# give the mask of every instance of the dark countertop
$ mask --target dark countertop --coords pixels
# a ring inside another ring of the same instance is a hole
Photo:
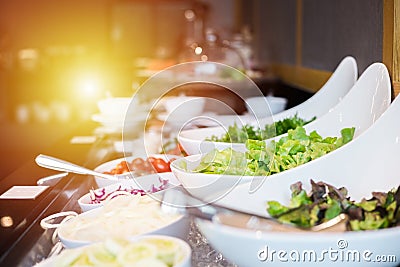
[[[93,183],[93,178],[89,176],[77,175],[70,174],[46,190],[34,200],[12,200],[0,199],[0,218],[7,216],[11,217],[13,224],[9,227],[0,226],[0,266],[31,266],[48,255],[52,244],[49,244],[49,230],[44,231],[40,226],[40,220],[48,215],[59,212],[63,210],[76,209],[77,205],[77,198],[88,191]],[[87,167],[92,168],[102,162],[109,160],[113,155],[111,147],[103,140],[99,139],[96,143],[89,145],[75,144],[73,145],[68,142],[74,135],[90,135],[93,129],[91,123],[83,123],[49,148],[43,150],[41,153],[61,158]],[[0,195],[14,185],[35,185],[38,179],[58,172],[42,168],[36,165],[33,158],[23,164],[15,171],[1,179],[0,188]]]

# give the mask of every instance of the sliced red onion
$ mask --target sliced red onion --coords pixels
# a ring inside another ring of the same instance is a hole
[[[90,204],[98,204],[102,202],[103,201],[122,195],[127,195],[132,194],[134,195],[139,194],[142,196],[147,194],[148,193],[155,193],[159,191],[164,190],[168,184],[169,180],[166,180],[159,178],[159,180],[161,184],[157,187],[153,184],[152,184],[150,189],[146,192],[145,190],[136,188],[123,188],[121,184],[117,189],[107,194],[106,195],[105,188],[102,188],[102,190],[97,190],[97,192],[94,190],[90,190],[90,200],[91,198]]]

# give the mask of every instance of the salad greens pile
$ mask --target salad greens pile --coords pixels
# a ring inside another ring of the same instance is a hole
[[[323,182],[316,183],[311,179],[311,192],[307,194],[300,181],[290,186],[292,195],[289,205],[285,206],[276,201],[271,201],[267,202],[267,210],[271,216],[276,218],[283,223],[294,224],[303,227],[311,227],[317,225],[333,218],[342,213],[346,213],[349,217],[347,228],[352,231],[381,229],[400,225],[400,213],[399,209],[400,203],[400,186],[386,193],[382,192],[372,192],[372,199],[363,199],[359,202],[352,201],[348,196],[348,193],[345,187],[338,188]]]
[[[241,127],[237,126],[236,122],[233,126],[229,126],[228,131],[220,137],[214,135],[206,139],[206,141],[222,142],[235,143],[245,143],[248,139],[255,140],[264,140],[287,133],[290,129],[294,129],[299,126],[303,126],[308,123],[316,119],[316,116],[307,121],[298,117],[296,113],[293,117],[289,117],[279,121],[269,124],[265,125],[264,129],[258,128],[247,124]]]
[[[303,127],[297,127],[293,130],[289,130],[287,136],[280,138],[278,142],[272,141],[267,145],[264,141],[250,139],[246,141],[246,153],[236,151],[230,148],[225,149],[221,151],[214,150],[205,155],[202,159],[199,165],[194,171],[203,173],[216,174],[241,175],[269,175],[281,172],[295,167],[308,162],[324,155],[336,149],[349,142],[353,139],[355,128],[345,128],[341,130],[341,137],[330,137],[322,138],[315,130],[308,135]]]

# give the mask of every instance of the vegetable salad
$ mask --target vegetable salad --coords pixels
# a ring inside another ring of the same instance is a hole
[[[299,126],[303,126],[308,123],[316,119],[314,116],[311,120],[306,121],[305,119],[298,118],[297,114],[292,117],[286,118],[282,120],[269,124],[265,125],[264,129],[256,128],[250,125],[246,125],[239,127],[236,123],[232,126],[229,126],[228,130],[225,134],[220,137],[216,136],[212,136],[206,139],[208,141],[222,142],[233,143],[245,143],[248,139],[261,141],[267,139],[287,133],[289,130],[294,129]]]
[[[331,152],[349,142],[353,139],[355,128],[342,128],[340,137],[321,137],[315,130],[308,135],[303,127],[297,127],[296,129],[288,131],[288,135],[279,139],[277,142],[271,141],[267,146],[266,142],[257,140],[247,140],[246,143],[247,152],[238,152],[230,148],[220,151],[214,150],[205,155],[202,159],[199,165],[194,171],[202,173],[235,175],[264,176],[275,174],[295,167],[313,160]]]
[[[130,242],[124,239],[108,239],[104,242],[80,248],[65,250],[59,255],[55,261],[55,266],[111,266],[118,267],[123,266],[142,267],[146,266],[157,267],[172,267],[178,265],[184,260],[185,254],[181,244],[174,239],[155,237],[149,237],[134,242]]]
[[[301,181],[291,185],[291,199],[289,205],[286,206],[276,201],[267,201],[267,210],[271,216],[276,218],[283,223],[294,224],[305,228],[317,225],[333,218],[342,213],[346,213],[349,217],[349,221],[347,226],[348,230],[358,231],[359,230],[370,230],[386,228],[400,225],[400,187],[387,192],[373,192],[371,199],[362,199],[359,203],[350,199],[346,187],[337,188],[324,182],[315,183],[312,179],[311,181],[312,190],[308,193],[304,190]]]

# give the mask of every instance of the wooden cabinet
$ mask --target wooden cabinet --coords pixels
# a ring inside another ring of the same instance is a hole
[[[254,44],[258,60],[274,74],[286,83],[298,86],[312,92],[316,91],[323,85],[342,58],[349,55],[356,58],[360,74],[371,64],[375,62],[383,62],[389,70],[392,79],[395,96],[400,90],[400,0],[360,0],[346,1],[328,0],[324,1],[312,0],[281,1],[269,0],[254,0],[246,1],[242,0],[244,15],[239,20],[250,24],[254,30]]]

